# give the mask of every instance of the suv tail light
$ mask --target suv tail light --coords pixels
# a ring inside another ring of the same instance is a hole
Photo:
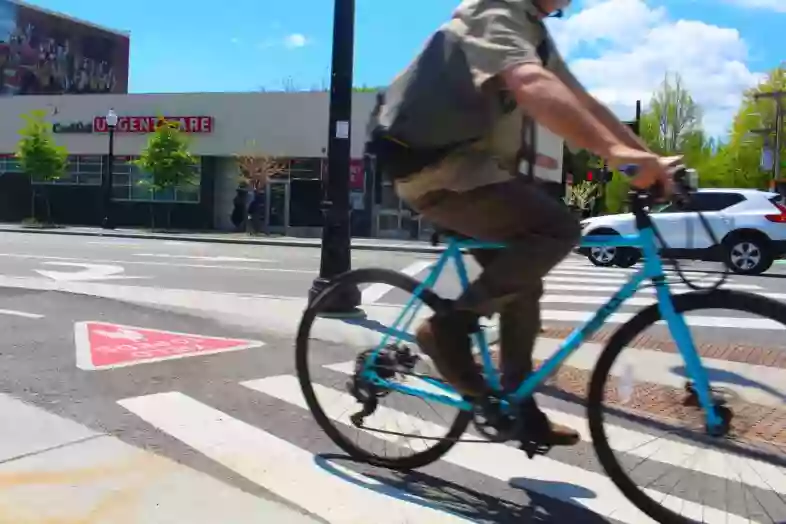
[[[769,214],[765,215],[766,219],[772,222],[779,223],[786,223],[786,209],[783,205],[776,203],[772,204],[778,209],[779,213],[777,214]]]

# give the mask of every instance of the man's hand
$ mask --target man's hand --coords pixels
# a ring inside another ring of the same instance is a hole
[[[672,190],[672,175],[675,169],[682,164],[683,156],[660,157],[651,153],[633,149],[623,146],[618,146],[612,150],[612,157],[609,162],[616,167],[621,165],[630,164],[636,165],[638,173],[631,180],[631,186],[641,189],[646,189],[659,184],[662,189],[663,197],[668,197]]]

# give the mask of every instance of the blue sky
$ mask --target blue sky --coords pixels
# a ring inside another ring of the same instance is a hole
[[[707,112],[708,125],[720,128],[734,108],[731,98],[764,71],[778,65],[786,56],[774,43],[783,40],[779,28],[786,27],[786,0],[575,0],[566,19],[551,23],[561,49],[584,83],[620,113],[630,112],[633,102],[627,98],[646,98],[668,69],[680,72]],[[135,0],[131,2],[109,2],[105,0],[28,0],[28,2],[131,33],[131,92],[246,91],[261,88],[280,89],[288,78],[301,89],[326,85],[329,78],[332,0],[290,0],[281,3],[268,0],[229,0],[221,3],[196,0]],[[355,84],[384,85],[415,54],[429,34],[457,6],[457,0],[357,0],[356,17]],[[635,78],[619,77],[623,74],[635,74]]]

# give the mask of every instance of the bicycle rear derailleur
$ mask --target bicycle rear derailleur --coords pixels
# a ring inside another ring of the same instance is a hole
[[[362,404],[362,410],[350,416],[351,422],[357,427],[362,427],[365,418],[374,413],[378,406],[378,399],[383,397],[390,393],[389,389],[374,383],[365,376],[363,372],[370,369],[374,371],[380,379],[388,381],[393,380],[397,373],[411,373],[418,360],[418,356],[413,354],[407,346],[388,345],[379,351],[371,367],[366,366],[368,358],[376,351],[373,349],[365,350],[356,357],[353,377],[347,383],[347,388],[356,400]]]

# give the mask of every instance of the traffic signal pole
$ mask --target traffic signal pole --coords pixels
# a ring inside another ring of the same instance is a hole
[[[758,100],[763,98],[775,100],[776,108],[774,129],[769,129],[763,130],[766,134],[774,131],[775,137],[775,144],[773,154],[773,172],[772,189],[777,190],[779,189],[781,177],[781,153],[783,138],[784,112],[783,99],[786,99],[786,91],[777,91],[773,92],[754,93],[754,100]]]
[[[353,76],[355,0],[334,0],[334,10],[329,118],[328,157],[327,181],[323,180],[323,194],[322,209],[324,218],[322,233],[321,259],[319,276],[315,279],[309,292],[309,303],[329,284],[332,278],[351,269],[351,239],[349,194],[351,115]],[[363,314],[358,308],[360,302],[360,292],[356,286],[345,286],[332,303],[320,312],[341,315],[352,315]]]

